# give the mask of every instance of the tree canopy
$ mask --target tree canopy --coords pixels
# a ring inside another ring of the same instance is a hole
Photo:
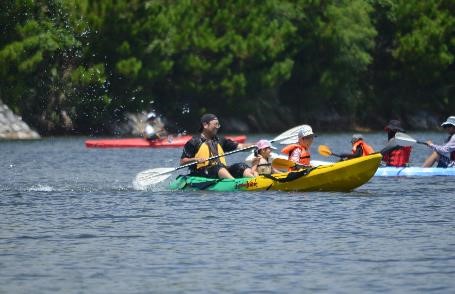
[[[416,0],[264,0],[203,0],[199,1],[79,0],[6,0],[0,13],[0,98],[42,134],[107,132],[110,122],[122,119],[125,113],[154,109],[181,125],[193,124],[201,114],[208,111],[243,120],[258,131],[274,131],[286,124],[309,122],[325,128],[348,128],[358,124],[375,128],[390,118],[406,119],[422,111],[442,117],[452,114],[454,108],[455,2],[451,0],[420,1]]]

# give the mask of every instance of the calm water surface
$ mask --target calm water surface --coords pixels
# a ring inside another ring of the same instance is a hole
[[[131,181],[140,170],[156,167],[176,167],[181,149],[85,149],[84,138],[52,138],[27,142],[0,142],[0,293],[160,293],[191,292],[208,293],[231,292],[307,293],[318,292],[353,293],[378,292],[411,293],[454,293],[455,286],[455,179],[442,177],[426,178],[373,178],[370,182],[350,193],[325,193],[243,192],[227,193],[205,192],[170,192],[164,183],[150,191],[135,191]],[[315,159],[325,159],[316,154],[317,144],[328,144],[336,152],[349,151],[350,134],[321,134],[315,141],[313,152]],[[425,146],[416,146],[412,158],[413,164],[420,165],[429,152]],[[366,135],[367,140],[378,150],[385,144],[385,133]],[[411,133],[413,137],[441,142],[445,135],[441,133]],[[242,160],[248,154],[236,154],[228,158],[229,163]]]

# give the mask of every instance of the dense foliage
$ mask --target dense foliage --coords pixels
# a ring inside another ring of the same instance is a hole
[[[405,121],[422,112],[443,117],[453,113],[455,90],[455,2],[451,0],[420,1],[416,0],[234,0],[179,0],[98,0],[5,0],[0,15],[0,99],[42,133],[89,133],[106,131],[112,121],[121,120],[124,113],[155,109],[191,131],[201,113],[208,111],[227,117],[239,118],[261,131],[273,131],[289,124],[307,122],[328,128],[352,127],[356,125],[379,127],[389,118],[399,118]]]

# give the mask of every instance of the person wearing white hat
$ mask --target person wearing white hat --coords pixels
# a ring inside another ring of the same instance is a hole
[[[437,160],[438,164],[437,167],[444,167],[442,168],[451,167],[455,167],[455,116],[451,116],[445,121],[440,125],[448,132],[449,136],[446,141],[444,145],[437,145],[430,141],[426,142],[429,147],[434,151],[425,161],[423,167],[431,167]]]
[[[161,120],[156,114],[155,112],[151,112],[147,114],[146,119],[146,126],[144,130],[144,137],[148,140],[154,140],[158,139],[167,135],[167,133]]]
[[[310,150],[315,135],[310,125],[303,125],[301,129],[298,134],[298,142],[295,144],[291,144],[283,148],[281,152],[288,155],[288,159],[300,165],[306,166],[310,166],[310,161],[311,157]]]
[[[352,147],[352,153],[339,154],[340,157],[344,159],[348,159],[355,158],[368,155],[373,153],[375,152],[373,148],[368,144],[364,141],[363,136],[360,134],[353,134],[351,141]]]
[[[277,149],[267,140],[261,140],[256,143],[257,148],[255,151],[256,158],[258,159],[253,161],[251,169],[255,175],[262,175],[267,174],[278,173],[279,171],[272,167],[271,151]]]

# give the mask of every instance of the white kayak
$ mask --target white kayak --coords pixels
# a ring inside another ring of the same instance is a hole
[[[455,176],[455,168],[440,168],[432,167],[428,168],[420,167],[404,167],[400,168],[396,167],[379,167],[374,176],[379,177],[394,177],[398,176],[413,177],[420,177],[443,176]]]

